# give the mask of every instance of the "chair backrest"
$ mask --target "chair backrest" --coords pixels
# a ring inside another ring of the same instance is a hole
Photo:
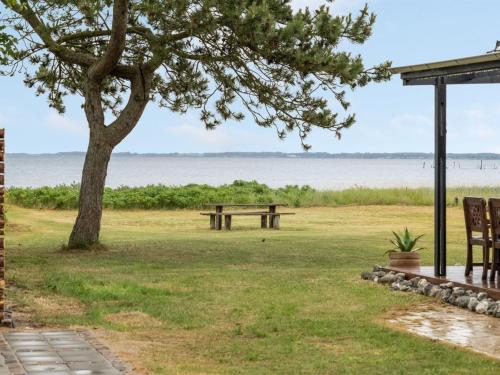
[[[469,237],[472,232],[481,232],[484,234],[488,234],[488,228],[486,208],[486,203],[485,199],[481,198],[471,197],[464,197],[463,202],[465,221],[466,230]]]
[[[490,198],[488,201],[490,216],[491,227],[491,231],[492,239],[496,240],[500,239],[500,199],[496,198]]]

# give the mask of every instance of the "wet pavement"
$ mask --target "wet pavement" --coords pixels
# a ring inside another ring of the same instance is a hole
[[[404,311],[400,312],[400,316],[394,316],[394,311],[386,321],[405,329],[410,332],[433,339],[442,341],[478,352],[500,359],[500,319],[478,314],[454,306],[425,305],[417,307],[411,311]]]
[[[126,373],[127,368],[104,346],[99,343],[86,331],[44,331],[34,332],[17,332],[5,333],[0,336],[0,375],[94,375],[120,375]]]

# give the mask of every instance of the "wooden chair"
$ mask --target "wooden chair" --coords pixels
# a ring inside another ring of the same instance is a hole
[[[464,197],[463,202],[467,240],[467,258],[465,270],[465,277],[469,276],[472,270],[474,265],[482,265],[483,267],[482,279],[486,281],[489,264],[489,250],[492,245],[491,240],[489,237],[486,202],[483,198]],[[473,246],[481,246],[483,250],[483,259],[482,263],[473,263]],[[474,233],[478,233],[478,235],[474,235]]]
[[[493,258],[490,275],[490,280],[494,281],[497,273],[500,281],[500,199],[490,198],[488,201],[489,210],[490,214],[491,230],[492,245],[493,253]]]

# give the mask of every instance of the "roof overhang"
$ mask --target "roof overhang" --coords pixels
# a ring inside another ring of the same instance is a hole
[[[391,74],[401,74],[404,85],[435,85],[438,79],[443,83],[448,84],[469,84],[500,83],[500,52],[493,52],[493,53],[450,60],[392,68]]]

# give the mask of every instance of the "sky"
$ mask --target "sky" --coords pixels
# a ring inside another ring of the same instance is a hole
[[[337,13],[356,12],[367,2],[371,10],[378,15],[372,38],[365,45],[355,47],[355,51],[363,54],[367,67],[389,59],[394,67],[481,54],[492,49],[500,35],[498,20],[500,0],[337,0],[332,7]],[[350,110],[356,113],[357,122],[352,128],[345,130],[340,141],[327,131],[315,130],[309,139],[313,152],[433,152],[433,87],[403,87],[399,76],[394,76],[390,82],[370,85],[347,94],[352,105]],[[228,152],[237,151],[302,152],[297,134],[290,134],[284,142],[278,139],[273,129],[260,128],[252,122],[249,116],[243,122],[228,122],[213,131],[207,131],[194,113],[179,115],[157,107],[151,102],[136,129],[114,150],[119,152],[154,153]],[[62,117],[48,107],[46,98],[35,96],[33,90],[23,86],[22,76],[14,77],[0,77],[0,126],[7,129],[7,152],[48,153],[86,150],[88,137],[86,124],[79,97],[69,100],[66,114]],[[500,85],[467,85],[448,87],[448,152],[500,152]],[[308,5],[315,8],[325,0],[293,0],[293,7],[298,8]]]

